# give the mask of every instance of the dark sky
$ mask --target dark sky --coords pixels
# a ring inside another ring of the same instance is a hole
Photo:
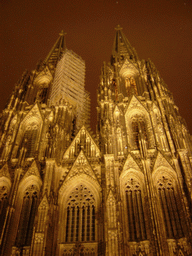
[[[119,24],[123,27],[123,31],[132,45],[135,47],[140,59],[151,59],[172,92],[177,106],[179,107],[181,114],[185,119],[192,134],[192,120],[191,116],[192,108],[191,94],[192,90],[192,1],[190,0],[73,0],[0,0],[0,93],[1,97],[0,106],[1,111],[4,107],[7,99],[14,87],[14,85],[25,69],[31,70],[35,68],[36,64],[39,59],[44,59],[52,47],[58,37],[59,31],[64,30],[67,34],[67,48],[71,49],[83,58],[86,63],[86,89],[91,92],[91,116],[94,121],[91,125],[95,131],[96,117],[96,90],[99,82],[100,70],[103,61],[109,62],[115,33],[114,27]]]

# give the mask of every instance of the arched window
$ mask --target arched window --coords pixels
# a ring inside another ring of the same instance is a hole
[[[167,235],[167,238],[180,238],[184,236],[184,230],[185,224],[183,218],[181,220],[181,202],[179,194],[177,192],[176,186],[170,178],[165,176],[163,176],[157,181],[158,187],[158,191],[159,197],[161,204],[162,209],[164,218],[166,231]]]
[[[37,100],[42,103],[46,103],[48,91],[48,88],[46,84],[43,84],[42,86],[37,93],[36,100]]]
[[[5,186],[0,186],[0,235],[3,228],[5,218],[6,214],[6,212],[8,204],[8,188]]]
[[[125,193],[126,201],[127,215],[128,225],[129,237],[129,241],[140,241],[145,240],[147,239],[145,223],[144,212],[142,197],[142,193],[140,183],[135,179],[130,178],[125,184]]]
[[[67,210],[66,225],[66,232],[65,241],[68,242],[91,242],[96,240],[95,233],[95,199],[92,193],[87,187],[83,185],[78,185],[72,192],[67,202],[67,207],[66,212]]]
[[[136,149],[140,148],[139,147],[139,130],[138,123],[135,119],[132,123],[132,127],[133,137],[133,147]]]
[[[127,94],[127,96],[130,96],[132,94],[138,95],[136,83],[135,78],[130,76],[131,77],[127,77],[125,80],[125,86]]]
[[[133,142],[133,147],[134,149],[138,149],[139,147],[139,136],[143,136],[143,137],[147,143],[148,141],[148,137],[146,123],[143,117],[137,115],[132,118],[132,126]],[[148,147],[148,142],[147,145]]]
[[[36,211],[37,210],[38,190],[36,186],[34,185],[30,185],[26,190],[24,194],[22,207],[19,224],[16,240],[16,246],[29,246],[31,243],[33,229],[33,225]]]
[[[27,158],[32,157],[34,157],[35,150],[38,132],[38,128],[37,124],[35,124],[27,126],[26,130],[25,130],[22,142],[22,146],[20,147],[24,146],[27,149],[25,157]]]

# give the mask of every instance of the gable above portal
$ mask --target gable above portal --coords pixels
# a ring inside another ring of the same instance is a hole
[[[77,134],[71,144],[65,152],[63,156],[63,159],[69,159],[74,153],[77,150],[76,147],[80,147],[81,151],[82,149],[86,155],[88,155],[86,152],[87,149],[86,148],[89,144],[89,149],[94,152],[94,156],[96,157],[100,157],[101,154],[99,149],[97,145],[90,134],[89,133],[85,127],[86,126],[82,126],[82,127]],[[93,152],[92,153],[92,155],[90,152],[90,156],[93,156]]]

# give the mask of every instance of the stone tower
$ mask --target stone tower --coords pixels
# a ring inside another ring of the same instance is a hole
[[[0,126],[0,256],[13,256],[71,256],[75,255],[92,256],[102,255],[111,256],[177,256],[192,255],[191,243],[192,239],[192,209],[191,205],[192,195],[191,181],[192,177],[192,140],[185,123],[179,114],[171,93],[151,61],[139,60],[136,52],[123,33],[121,27],[117,26],[110,64],[103,63],[97,96],[98,100],[96,137],[89,129],[89,112],[90,102],[89,93],[84,90],[85,63],[78,55],[66,48],[64,33],[61,34],[45,60],[38,63],[36,69],[30,73],[26,71],[16,85],[11,97],[2,113]]]

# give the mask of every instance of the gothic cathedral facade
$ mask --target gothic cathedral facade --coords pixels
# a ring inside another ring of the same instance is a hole
[[[88,256],[104,255],[109,256],[192,256],[192,140],[185,123],[179,114],[171,93],[151,61],[139,60],[136,52],[123,33],[121,27],[117,26],[110,64],[103,63],[97,94],[97,120],[96,135],[92,134],[89,124],[90,95],[84,88],[85,72],[85,62],[76,54],[65,47],[65,37],[62,32],[52,49],[44,61],[38,63],[36,69],[31,72],[26,71],[18,82],[1,116],[0,131],[0,256],[71,256],[75,255]]]

